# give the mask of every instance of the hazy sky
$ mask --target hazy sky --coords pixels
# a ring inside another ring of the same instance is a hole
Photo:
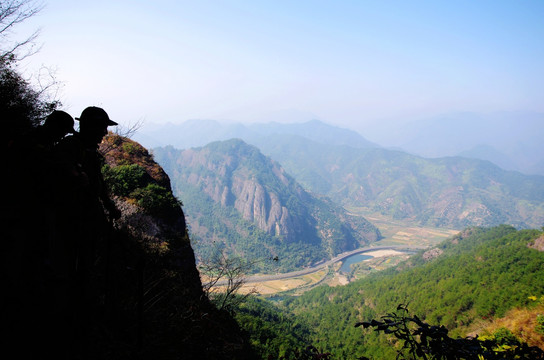
[[[371,122],[423,117],[455,111],[485,112],[522,110],[544,112],[544,0],[441,1],[202,1],[142,1],[94,0],[89,2],[49,0],[41,13],[16,29],[21,37],[32,28],[41,27],[41,51],[23,63],[29,72],[43,65],[57,69],[56,78],[64,84],[61,94],[65,109],[77,117],[86,105],[103,106],[112,118],[122,124],[142,120],[146,123],[200,119],[244,121],[321,119],[326,122],[359,130]]]

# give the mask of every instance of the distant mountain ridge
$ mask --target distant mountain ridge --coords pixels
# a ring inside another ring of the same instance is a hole
[[[177,124],[150,125],[135,135],[135,139],[150,148],[170,145],[182,149],[198,146],[203,146],[213,141],[239,138],[249,143],[258,145],[266,136],[282,134],[287,135],[298,135],[317,142],[334,145],[345,145],[358,148],[383,148],[394,149],[429,158],[452,156],[460,156],[490,161],[504,169],[519,171],[525,174],[544,175],[544,144],[541,140],[542,126],[544,122],[544,114],[531,112],[502,112],[487,114],[459,112],[408,122],[396,123],[392,122],[378,123],[368,126],[363,134],[367,137],[373,137],[376,141],[372,142],[361,136],[358,132],[330,125],[318,120],[314,120],[298,123],[285,123],[273,122],[244,125],[240,123],[225,123],[212,120],[190,120]]]
[[[507,170],[520,171],[527,174],[544,175],[544,143],[541,139],[543,131],[544,113],[524,112],[500,112],[488,114],[481,114],[466,112],[460,112],[409,122],[398,126],[389,133],[387,142],[405,151],[425,157],[464,156],[490,161]]]
[[[287,124],[274,122],[245,125],[240,123],[223,123],[213,120],[190,120],[177,124],[170,123],[152,128],[136,133],[134,139],[149,147],[161,147],[170,145],[180,149],[203,146],[214,141],[220,141],[238,138],[253,144],[259,143],[269,136],[274,135],[298,135],[318,142],[336,145],[347,145],[358,148],[372,148],[380,146],[367,140],[357,132],[327,124],[318,120],[313,120],[302,123]]]
[[[296,139],[276,136],[261,144],[261,150],[283,165],[286,170],[308,189],[326,195],[343,206],[363,208],[369,211],[387,214],[399,219],[409,219],[423,224],[461,228],[472,225],[489,226],[505,223],[524,228],[541,226],[544,222],[544,177],[524,175],[518,172],[506,171],[487,161],[457,157],[428,159],[398,151],[382,149],[356,149],[344,146],[329,146],[298,137]]]
[[[349,215],[341,208],[325,198],[316,197],[305,190],[277,163],[263,155],[257,148],[236,139],[220,142],[213,142],[204,147],[184,150],[177,150],[172,147],[154,149],[154,156],[170,175],[176,195],[184,200],[186,214],[193,234],[200,239],[196,246],[197,251],[207,252],[215,244],[244,257],[264,259],[280,255],[286,268],[295,268],[330,258],[338,253],[356,248],[380,238],[379,230],[363,218]]]
[[[379,148],[380,146],[366,139],[357,132],[347,129],[329,125],[319,120],[312,120],[307,122],[301,123],[283,124],[274,122],[262,124],[254,124],[248,125],[248,128],[258,133],[263,136],[282,135],[291,135],[300,136],[315,141],[326,144],[335,145],[345,145],[357,148]],[[249,138],[248,141],[254,143],[261,139],[253,138]]]
[[[399,151],[388,150],[374,146],[354,132],[314,121],[298,124],[284,124],[274,123],[243,126],[239,124],[223,125],[213,121],[193,121],[170,128],[168,133],[174,144],[174,139],[180,144],[199,144],[215,138],[227,138],[235,136],[259,148],[264,154],[273,158],[306,189],[318,194],[327,196],[340,205],[381,213],[400,219],[409,219],[421,224],[461,228],[472,225],[491,226],[506,223],[522,228],[543,226],[544,220],[544,176],[529,176],[501,169],[490,162],[462,157],[449,157],[429,159]],[[501,158],[501,154],[490,147],[480,147],[480,152],[486,151],[489,157],[494,156]],[[477,126],[470,131],[482,131]]]

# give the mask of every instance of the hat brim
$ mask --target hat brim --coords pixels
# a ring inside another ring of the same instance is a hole
[[[113,121],[109,119],[107,119],[103,122],[108,126],[114,126],[118,125],[118,123]],[[75,120],[80,121],[81,121],[81,119],[77,117],[76,116]]]

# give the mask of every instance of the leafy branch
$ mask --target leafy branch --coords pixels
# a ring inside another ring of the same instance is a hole
[[[354,327],[372,328],[376,331],[392,335],[403,342],[402,348],[398,350],[397,359],[438,359],[442,360],[473,359],[477,360],[486,359],[521,359],[525,358],[536,359],[544,359],[544,351],[536,347],[531,347],[516,340],[510,340],[506,347],[497,339],[481,340],[477,337],[471,337],[452,339],[448,334],[448,330],[442,325],[430,325],[424,322],[416,315],[409,316],[407,305],[401,304],[397,306],[396,312],[389,313],[381,317],[381,321],[374,319],[369,322],[357,322]]]

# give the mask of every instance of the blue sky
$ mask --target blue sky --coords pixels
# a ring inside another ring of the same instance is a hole
[[[544,1],[250,1],[100,1],[84,2],[49,0],[42,12],[19,27],[16,34],[22,37],[31,30],[40,26],[42,51],[24,61],[22,68],[30,74],[43,65],[56,69],[56,78],[63,83],[60,96],[66,110],[76,117],[86,105],[102,105],[115,121],[126,124],[142,120],[146,123],[179,122],[189,119],[209,119],[239,121],[301,121],[313,118],[357,130],[373,125],[463,111],[486,113],[498,111],[544,111]]]

